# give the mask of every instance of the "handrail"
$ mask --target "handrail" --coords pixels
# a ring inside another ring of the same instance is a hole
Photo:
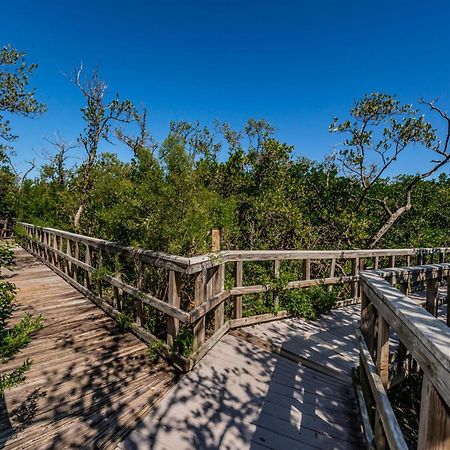
[[[409,354],[423,371],[423,380],[419,429],[419,448],[434,448],[430,442],[450,442],[450,426],[442,426],[443,422],[450,425],[450,329],[442,320],[436,318],[438,302],[438,284],[442,281],[449,281],[450,273],[450,264],[442,263],[391,269],[364,271],[360,272],[361,296],[361,333],[357,332],[357,340],[360,351],[360,377],[369,381],[371,392],[366,392],[366,396],[375,401],[377,414],[373,419],[377,447],[384,448],[386,440],[391,448],[403,448],[404,441],[398,437],[398,426],[395,417],[389,416],[387,420],[385,402],[387,398],[385,391],[391,387],[391,364],[392,356],[389,350],[389,340],[394,331],[400,343],[396,356],[395,370],[400,371],[403,379],[408,376],[412,362],[406,363],[406,355]],[[409,283],[418,281],[427,283],[427,293],[426,310],[417,304],[406,295]],[[376,387],[374,381],[377,377],[381,380],[384,390]],[[378,371],[374,374],[369,368],[369,364],[375,364]],[[401,291],[394,286],[401,282]],[[450,298],[448,294],[447,303]]]
[[[283,289],[295,289],[318,286],[350,285],[350,296],[342,304],[360,302],[359,271],[370,264],[376,268],[383,266],[394,267],[398,261],[423,263],[426,257],[431,258],[438,254],[438,260],[442,261],[450,255],[450,248],[422,249],[338,250],[307,250],[223,251],[189,258],[125,246],[113,242],[46,227],[19,222],[26,232],[26,248],[78,289],[116,316],[124,311],[132,315],[134,331],[148,341],[165,340],[164,349],[177,355],[178,341],[181,326],[191,334],[193,342],[190,355],[178,359],[188,369],[230,328],[277,319],[288,316],[288,312],[280,308],[277,283],[244,285],[244,264],[273,261],[273,279],[279,278],[281,261],[296,261],[300,263],[298,272],[302,279],[290,281]],[[273,292],[273,312],[266,311],[256,315],[248,315],[244,296]],[[127,268],[134,267],[131,280],[114,265],[112,274],[101,272],[102,265],[111,263],[114,258],[120,260]],[[152,333],[145,326],[149,316],[155,312],[158,330]],[[233,265],[233,280],[228,280],[225,290],[225,268],[227,264]],[[225,316],[225,302],[232,302],[231,315]],[[208,329],[206,318],[213,315],[212,326]]]
[[[159,266],[177,270],[183,273],[190,274],[228,262],[291,260],[320,259],[331,259],[344,260],[358,258],[369,258],[378,257],[428,255],[450,253],[450,247],[394,249],[368,249],[346,250],[247,250],[229,250],[209,253],[201,256],[187,257],[121,245],[115,242],[51,228],[38,226],[24,222],[17,222],[20,225],[51,233],[59,237],[72,239],[90,245],[95,248],[107,250],[139,259]]]

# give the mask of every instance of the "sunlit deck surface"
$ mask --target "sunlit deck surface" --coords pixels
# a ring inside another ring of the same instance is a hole
[[[113,320],[49,269],[23,250],[16,250],[17,263],[12,272],[4,272],[19,287],[18,298],[21,305],[14,316],[29,312],[45,316],[45,327],[37,333],[28,347],[1,369],[13,368],[29,356],[34,362],[24,383],[7,392],[0,413],[0,448],[112,448],[129,449],[272,449],[313,448],[340,449],[363,448],[362,435],[351,375],[357,359],[354,342],[354,325],[358,317],[359,306],[352,306],[330,312],[314,322],[297,319],[287,319],[240,329],[224,336],[190,373],[180,377],[165,363],[149,364],[145,345],[130,333],[119,332]]]
[[[33,362],[31,369],[27,374],[25,382],[7,392],[0,408],[0,448],[13,449],[80,448],[103,448],[114,447],[121,437],[129,431],[176,379],[175,371],[165,363],[149,366],[147,355],[147,346],[132,334],[119,332],[113,320],[48,268],[23,250],[16,250],[16,264],[12,271],[4,270],[4,276],[17,285],[20,305],[14,316],[15,320],[27,312],[44,315],[45,327],[37,332],[29,345],[15,359],[0,367],[2,372],[17,366],[29,357]]]

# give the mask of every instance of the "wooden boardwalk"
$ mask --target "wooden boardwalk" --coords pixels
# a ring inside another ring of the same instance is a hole
[[[149,365],[145,345],[131,334],[118,331],[113,321],[101,310],[49,269],[23,250],[16,250],[17,263],[11,273],[5,273],[19,288],[17,318],[26,312],[44,315],[45,326],[16,358],[1,369],[8,369],[31,357],[33,365],[24,383],[7,392],[0,413],[0,448],[15,449],[80,448],[155,449],[310,449],[360,449],[363,445],[359,417],[350,372],[356,363],[353,329],[358,316],[358,305],[330,312],[314,323],[299,319],[287,319],[235,330],[223,337],[189,374],[179,377],[165,362]]]
[[[223,338],[188,375],[184,376],[134,431],[119,445],[118,449],[136,450],[157,449],[177,450],[200,449],[308,449],[312,448],[333,449],[359,449],[364,447],[351,374],[357,360],[354,341],[354,326],[358,316],[358,306],[351,306],[325,314],[318,322],[310,322],[300,319],[290,319],[262,324],[234,331]],[[285,356],[267,350],[267,348],[280,352]],[[303,363],[295,362],[304,359]]]
[[[26,312],[44,315],[45,327],[37,332],[30,345],[11,361],[0,367],[4,371],[17,366],[28,357],[34,361],[25,382],[11,390],[7,391],[0,407],[0,448],[12,449],[99,448],[115,447],[116,444],[169,388],[176,380],[176,372],[165,363],[148,364],[147,346],[130,333],[120,332],[111,318],[48,268],[26,252],[18,249],[16,253],[16,264],[12,271],[4,270],[4,275],[17,285],[20,306],[15,313],[15,320]]]

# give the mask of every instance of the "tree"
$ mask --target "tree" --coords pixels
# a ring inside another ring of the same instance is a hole
[[[80,221],[87,204],[88,198],[92,183],[91,173],[98,156],[99,144],[103,141],[110,142],[113,134],[111,129],[114,123],[128,123],[133,119],[135,112],[135,108],[131,101],[127,100],[120,100],[118,93],[111,101],[106,99],[107,84],[100,79],[97,71],[94,71],[91,77],[87,80],[82,79],[83,67],[82,65],[75,72],[73,81],[80,90],[86,101],[86,105],[81,109],[82,113],[82,117],[86,125],[78,140],[85,150],[86,154],[86,158],[81,168],[81,179],[79,204],[73,220],[73,224],[76,230],[80,232]]]
[[[0,142],[0,162],[10,161],[6,152],[11,149],[10,143],[16,140],[17,136],[12,131],[10,121],[5,114],[17,114],[28,117],[33,117],[46,111],[46,106],[35,99],[35,90],[29,88],[29,84],[30,78],[37,66],[36,64],[28,64],[25,60],[25,52],[16,50],[10,46],[4,46],[0,52],[0,137],[4,142]]]
[[[368,241],[368,247],[374,248],[402,215],[412,208],[412,192],[419,182],[433,175],[450,160],[448,145],[450,134],[450,119],[444,112],[436,107],[434,102],[421,101],[422,104],[428,105],[431,110],[438,112],[448,125],[446,136],[443,142],[437,140],[436,131],[420,112],[411,105],[403,105],[392,95],[372,93],[357,101],[350,111],[351,119],[341,122],[336,117],[329,130],[350,135],[343,143],[343,147],[339,152],[338,157],[344,172],[357,187],[355,209],[357,213],[364,204],[370,203],[372,212],[381,218],[381,222]],[[396,199],[377,195],[377,184],[400,155],[414,144],[418,144],[426,151],[430,151],[439,158],[431,161],[432,165],[431,169],[417,173],[405,187],[404,192]]]

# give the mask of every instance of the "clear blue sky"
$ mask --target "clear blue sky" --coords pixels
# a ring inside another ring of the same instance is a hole
[[[33,158],[32,148],[37,149],[58,130],[69,139],[75,140],[82,127],[79,110],[83,101],[76,88],[64,77],[82,60],[86,68],[98,67],[113,92],[118,91],[121,96],[146,105],[149,110],[151,131],[158,140],[163,139],[171,119],[211,123],[217,118],[240,128],[249,117],[266,118],[278,129],[278,138],[296,146],[297,154],[319,159],[330,152],[339,137],[328,134],[328,126],[334,116],[344,117],[354,99],[366,92],[378,91],[397,94],[402,101],[413,102],[421,96],[432,98],[439,97],[444,108],[450,105],[450,5],[446,2],[426,1],[252,1],[153,1],[81,0],[74,2],[55,1],[15,0],[1,3],[0,43],[12,45],[27,52],[28,60],[39,64],[33,83],[40,99],[48,105],[48,113],[35,120],[12,119],[14,128],[21,136],[16,146],[20,161]],[[403,172],[414,172],[426,161],[414,150],[409,157],[401,160],[396,170]],[[117,150],[124,159],[127,153]]]

